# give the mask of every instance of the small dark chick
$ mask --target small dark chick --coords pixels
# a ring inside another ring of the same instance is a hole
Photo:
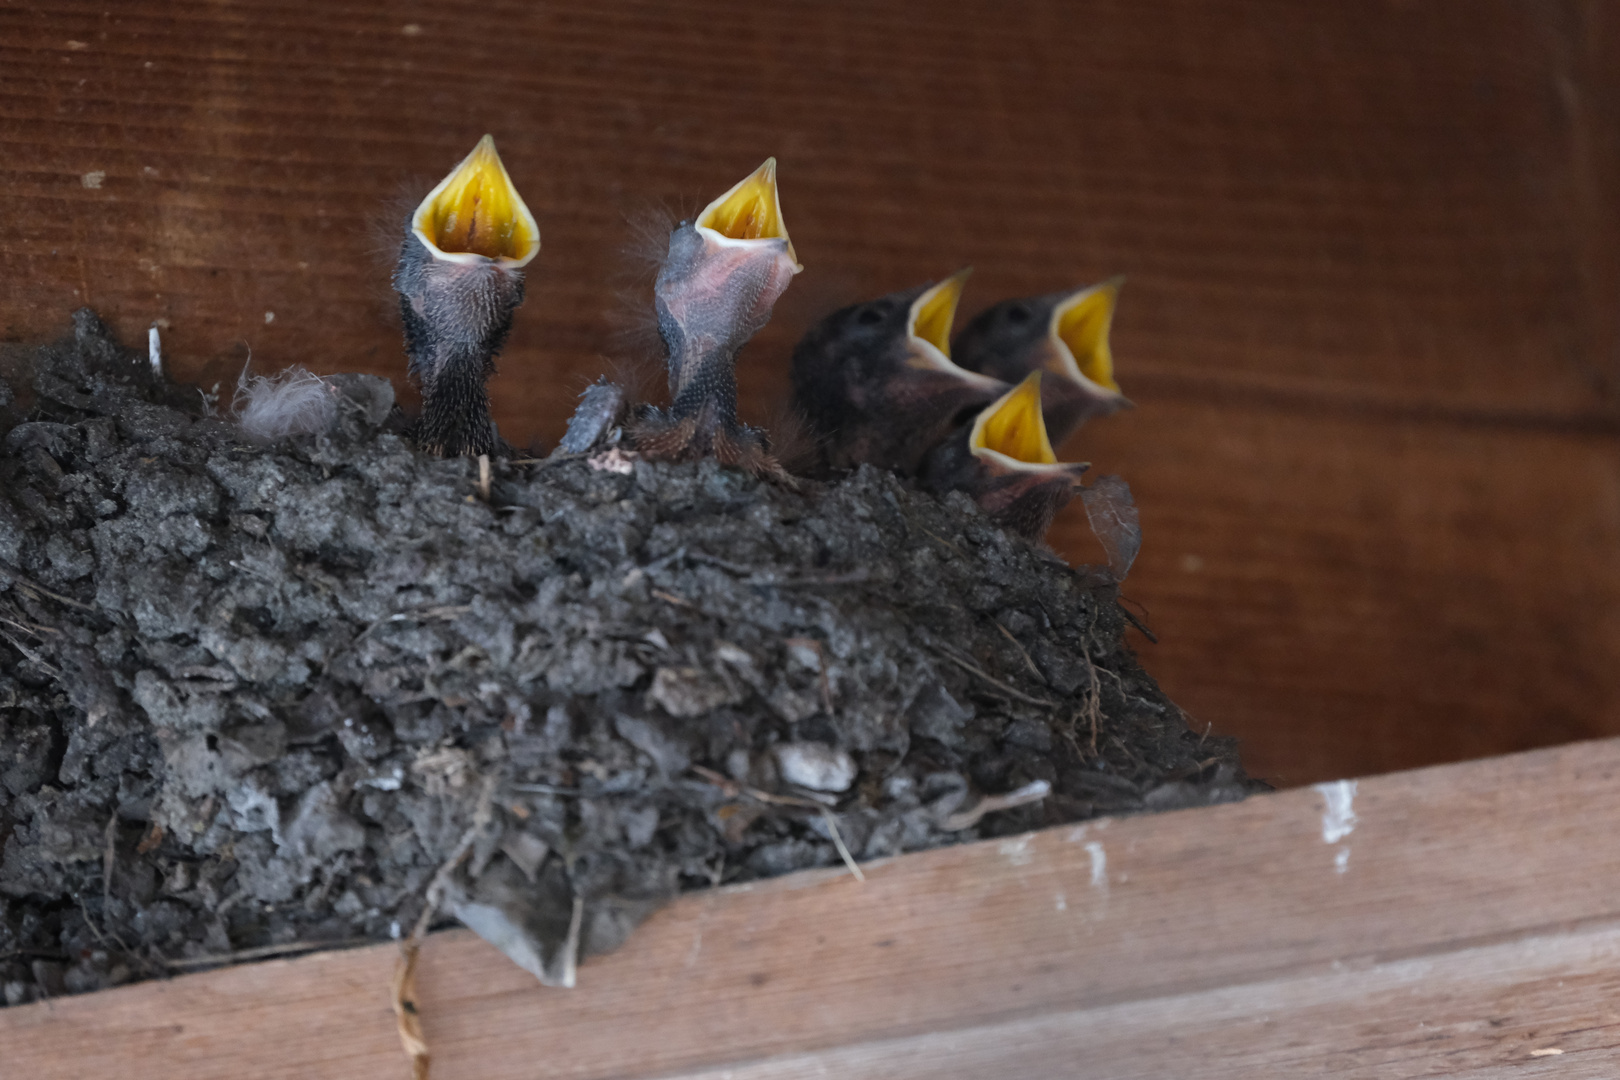
[[[671,403],[667,410],[654,410],[634,424],[631,433],[636,449],[649,457],[682,460],[712,455],[723,464],[740,466],[760,474],[779,475],[781,471],[769,454],[763,434],[738,422],[735,359],[742,346],[768,321],[775,302],[801,268],[782,220],[774,157],[711,204],[693,220],[680,223],[670,234],[668,252],[654,286],[659,333],[666,347]]]
[[[792,365],[793,400],[822,446],[822,465],[829,470],[847,470],[864,463],[913,475],[929,452],[946,438],[953,426],[1008,389],[1002,381],[958,367],[950,358],[949,331],[968,271],[964,270],[945,280],[839,310],[813,327],[795,348]]]
[[[955,358],[961,366],[1015,384],[1036,370],[1049,374],[1042,386],[1045,423],[1052,443],[1059,446],[1088,419],[1109,414],[1130,406],[1114,378],[1109,332],[1123,278],[1116,278],[1086,289],[998,303],[972,319],[954,341]]]
[[[992,520],[1004,528],[1035,541],[1043,539],[1055,514],[1081,490],[1081,477],[1090,463],[1059,463],[1043,421],[1042,396],[1043,372],[1030,373],[1020,384],[981,411],[971,426],[962,428],[927,457],[922,476],[924,485],[939,495],[955,489],[969,493]]]
[[[413,429],[413,437],[424,450],[444,456],[491,454],[504,447],[491,417],[486,385],[524,293],[524,268],[541,247],[538,226],[513,185],[488,134],[466,159],[423,200],[408,222],[393,285],[400,296],[409,374],[420,385],[424,411]]]

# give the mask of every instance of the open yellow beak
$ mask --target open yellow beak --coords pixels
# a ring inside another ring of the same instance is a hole
[[[933,346],[946,358],[950,357],[949,338],[955,315],[967,278],[971,275],[972,267],[966,267],[931,288],[912,303],[907,332]]]
[[[420,204],[411,221],[413,232],[439,259],[469,263],[487,259],[513,269],[531,262],[540,249],[540,235],[537,223],[517,192],[497,152],[492,137],[486,134],[472,151]]]
[[[996,379],[959,367],[950,358],[950,333],[963,288],[973,269],[968,266],[927,290],[912,303],[908,316],[907,331],[913,343],[909,365],[917,369],[942,371],[968,382],[981,384],[987,388],[1002,386]]]
[[[1058,462],[1048,436],[1042,412],[1040,388],[1042,372],[1034,371],[1009,392],[981,412],[970,434],[970,450],[976,457],[995,455],[1003,464],[1028,470],[1032,467],[1056,466]]]
[[[1109,337],[1114,312],[1124,279],[1117,277],[1098,285],[1079,291],[1059,304],[1053,313],[1049,331],[1054,342],[1062,345],[1053,363],[1053,373],[1067,377],[1083,385],[1088,383],[1114,394],[1122,393],[1115,377]]]
[[[696,227],[710,230],[729,241],[780,240],[784,242],[795,274],[801,270],[782,216],[776,179],[776,158],[771,157],[752,173],[706,207],[695,220]]]

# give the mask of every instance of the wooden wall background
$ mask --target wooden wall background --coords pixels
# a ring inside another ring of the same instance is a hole
[[[186,378],[225,379],[243,362],[402,374],[399,335],[387,280],[399,215],[489,130],[541,225],[545,243],[495,387],[507,436],[555,441],[578,389],[627,347],[615,336],[639,279],[632,222],[654,207],[698,207],[770,154],[780,157],[785,214],[806,269],[740,366],[747,411],[763,419],[783,393],[786,352],[808,321],[835,305],[977,266],[966,306],[1128,274],[1115,340],[1121,380],[1140,408],[1082,432],[1068,451],[1128,477],[1142,505],[1147,544],[1127,589],[1162,639],[1142,646],[1149,667],[1198,720],[1245,738],[1252,768],[1286,785],[1620,733],[1620,12],[1598,0],[1353,0],[1329,5],[1277,0],[940,0],[924,6],[828,0],[647,2],[55,0],[0,8],[0,338],[35,341],[63,332],[71,308],[91,303],[132,341],[160,319],[171,364]],[[1083,515],[1072,507],[1053,538],[1074,559],[1090,555]]]

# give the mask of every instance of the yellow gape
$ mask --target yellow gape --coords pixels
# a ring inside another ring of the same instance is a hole
[[[415,233],[438,254],[445,256],[480,256],[518,266],[528,263],[540,249],[540,238],[537,224],[512,183],[489,135],[485,135],[465,160],[430,193],[417,210],[412,222]]]
[[[1040,391],[1041,372],[1036,371],[984,412],[976,423],[970,442],[970,449],[975,452],[989,450],[1025,464],[1036,465],[1052,465],[1058,462],[1049,440],[1043,418]]]
[[[1054,312],[1052,332],[1068,349],[1080,374],[1089,381],[1107,390],[1116,392],[1120,389],[1114,377],[1109,334],[1121,282],[1114,280],[1081,292]],[[1056,370],[1053,374],[1068,375],[1066,371]]]
[[[926,292],[914,302],[911,314],[910,334],[936,347],[944,357],[950,358],[949,336],[958,304],[966,281],[972,268],[964,268]]]
[[[776,158],[768,159],[754,172],[706,207],[695,220],[696,227],[709,229],[730,240],[768,240],[779,239],[787,242],[789,256],[797,262],[782,216],[776,179]]]

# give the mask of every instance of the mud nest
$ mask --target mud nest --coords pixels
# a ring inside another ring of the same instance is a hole
[[[795,491],[708,463],[657,465],[621,452],[496,464],[486,493],[475,461],[426,457],[404,440],[388,382],[363,375],[329,379],[341,413],[333,432],[253,446],[194,389],[164,382],[85,311],[64,343],[6,355],[0,406],[0,976],[7,1004],[182,970],[249,951],[390,937],[418,916],[429,881],[458,853],[445,907],[544,978],[557,979],[572,927],[582,955],[610,949],[675,892],[839,863],[838,842],[858,861],[1097,816],[1234,800],[1249,790],[1230,741],[1192,730],[1122,641],[1127,619],[1113,586],[989,525],[963,495],[939,500],[877,470]]]

